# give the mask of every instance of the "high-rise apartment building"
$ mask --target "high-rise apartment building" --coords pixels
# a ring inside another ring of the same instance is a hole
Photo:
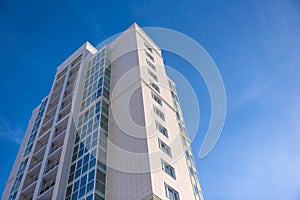
[[[164,65],[161,50],[139,26],[135,23],[111,42],[97,49],[87,42],[75,52],[57,68],[57,72],[50,93],[33,112],[21,146],[2,196],[2,200],[23,200],[36,199],[45,200],[49,199],[60,200],[82,199],[91,200],[168,200],[204,200],[190,145],[190,140],[187,134],[176,92],[175,83],[167,76]]]

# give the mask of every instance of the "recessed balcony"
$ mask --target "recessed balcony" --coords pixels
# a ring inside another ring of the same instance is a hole
[[[33,176],[28,175],[30,174],[27,175],[24,183],[22,193],[26,195],[27,196],[33,193],[35,188],[36,183],[38,179],[38,175],[39,175],[38,173]]]
[[[57,84],[56,83],[55,87],[52,92],[52,96],[56,96],[60,94],[62,90],[63,82],[59,85]]]
[[[46,131],[41,131],[43,130],[40,131],[38,139],[38,143],[46,144],[48,140],[50,131],[49,129]]]
[[[54,119],[55,118],[53,118],[49,119],[49,120],[44,122],[42,128],[43,131],[47,131],[48,130],[52,127]]]
[[[56,158],[54,159],[56,160],[50,160],[49,158],[48,163],[45,169],[43,178],[46,180],[50,180],[56,177],[58,168],[59,166],[60,161],[60,157]]]
[[[57,105],[59,101],[60,95],[55,95],[57,96],[52,95],[49,103],[48,108],[53,106]]]
[[[56,108],[57,110],[57,105],[51,106],[49,104],[47,111],[45,115],[44,121],[45,121],[54,116],[55,114]]]
[[[55,132],[52,140],[54,142],[62,141],[64,138],[65,133],[66,131],[65,130],[60,132]]]
[[[56,82],[57,82],[64,76],[65,76],[68,68],[66,68],[68,67],[64,68],[64,70],[58,74],[56,78]]]
[[[68,115],[70,114],[71,106],[72,108],[71,103],[65,107],[61,110],[59,114],[58,121],[62,120],[63,119]]]
[[[33,155],[34,157],[38,158],[42,158],[44,154],[46,148],[46,144],[42,143],[41,144],[37,144],[39,145],[37,146]]]
[[[55,177],[54,179],[51,180],[47,182],[45,180],[45,182],[40,189],[40,190],[39,194],[38,199],[51,199],[53,191],[54,186],[56,181]]]
[[[33,176],[35,176],[35,174],[38,174],[40,170],[42,162],[43,159],[39,159],[41,160],[37,160],[30,163],[30,166],[28,170],[28,175]]]
[[[64,141],[62,141],[56,144],[54,143],[52,147],[50,149],[49,154],[49,158],[56,158],[60,156],[59,152],[61,151]]]
[[[71,101],[72,103],[72,99],[73,93],[71,93],[66,96],[64,96],[62,103],[62,105],[68,105]]]

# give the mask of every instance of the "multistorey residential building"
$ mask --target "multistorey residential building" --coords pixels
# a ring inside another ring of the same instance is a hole
[[[63,200],[79,199],[92,200],[168,200],[200,200],[204,199],[190,145],[190,140],[187,134],[174,82],[167,76],[164,65],[161,50],[135,22],[124,32],[119,35],[111,42],[96,48],[87,42],[75,52],[57,68],[57,72],[50,93],[33,112],[18,154],[2,196],[2,200],[54,199]]]

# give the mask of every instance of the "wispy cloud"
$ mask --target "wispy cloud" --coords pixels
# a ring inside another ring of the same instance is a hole
[[[0,138],[7,139],[8,139],[18,144],[21,144],[24,133],[24,130],[20,127],[19,126],[13,127],[11,123],[6,119],[1,116],[0,117]]]
[[[207,196],[213,199],[225,199],[238,200],[242,199],[246,200],[255,199],[261,200],[270,199],[280,199],[299,200],[300,194],[300,173],[299,175],[300,161],[299,157],[300,151],[300,125],[296,121],[298,114],[295,110],[288,109],[290,106],[285,106],[286,113],[281,112],[282,116],[274,115],[273,117],[264,115],[250,121],[240,122],[243,126],[227,129],[222,136],[221,141],[216,149],[215,157],[211,158],[210,167],[215,163],[217,168],[223,167],[223,171],[214,170],[202,172],[205,176],[213,178],[210,181],[214,183],[209,186],[211,191],[207,191]],[[215,180],[223,180],[220,182]]]
[[[300,127],[294,124],[289,124],[289,128],[287,122],[277,122],[275,126],[270,126],[271,122],[265,122],[265,128],[262,124],[258,124],[258,127],[250,126],[241,130],[242,136],[236,140],[244,147],[240,147],[238,151],[235,152],[235,161],[241,162],[238,164],[233,164],[240,167],[238,177],[235,170],[233,177],[228,177],[231,186],[227,192],[231,191],[232,199],[252,199],[256,197],[252,192],[261,194],[261,199],[298,199],[300,186],[300,176],[298,172],[300,165],[299,155],[300,151],[300,139],[299,135]],[[246,139],[244,135],[249,135]],[[242,144],[245,142],[251,144]],[[251,131],[253,136],[251,137]],[[266,134],[267,131],[270,134]],[[241,189],[241,184],[243,185]]]
[[[274,85],[274,80],[269,77],[269,76],[262,73],[261,74],[257,74],[250,80],[246,83],[243,84],[241,89],[232,93],[228,93],[228,97],[229,103],[228,108],[228,112],[234,112],[241,111],[238,109],[249,106],[250,103],[259,103],[261,98],[266,98],[266,94],[271,90],[272,90],[272,85]]]

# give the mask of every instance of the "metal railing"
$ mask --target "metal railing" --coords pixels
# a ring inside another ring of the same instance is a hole
[[[60,159],[61,158],[58,158],[56,159],[50,163],[50,164],[46,166],[44,174],[45,174],[56,167],[57,166],[59,165]]]
[[[40,195],[44,193],[50,189],[55,185],[56,179],[55,177],[54,179],[52,179],[42,186],[40,190],[40,194],[39,192]]]
[[[63,146],[63,142],[65,141],[62,141],[60,142],[53,147],[51,148],[49,153],[50,155],[58,149]]]
[[[40,144],[38,144],[35,150],[34,155],[41,151],[44,147],[45,148],[47,143],[44,144],[42,143]]]
[[[33,199],[33,195],[30,195],[25,198],[22,200],[32,200]]]
[[[35,166],[40,163],[43,159],[44,158],[39,158],[41,159],[38,159],[31,161],[30,165],[31,163],[31,166]]]
[[[58,137],[66,132],[66,130],[62,130],[64,131],[56,132],[55,133],[52,140],[54,140]]]
[[[37,174],[32,177],[26,180],[25,179],[23,190],[27,188],[29,186],[36,182],[38,179],[38,175],[40,174]]]

